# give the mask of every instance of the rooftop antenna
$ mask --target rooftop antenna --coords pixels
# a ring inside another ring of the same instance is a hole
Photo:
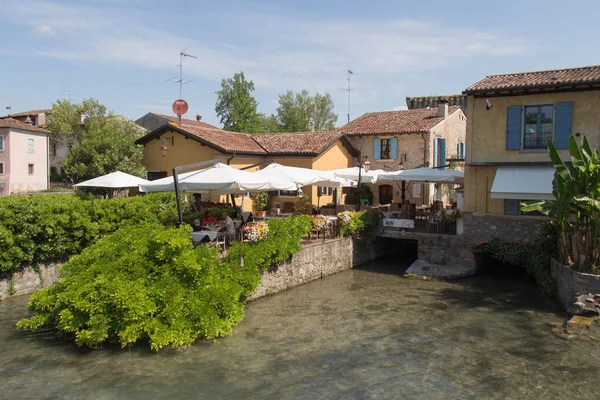
[[[9,104],[7,107],[6,105],[6,110],[8,110],[8,116],[9,114],[9,117],[12,112],[12,108]]]
[[[351,93],[353,90],[353,88],[351,86],[351,76],[354,75],[353,71],[350,69],[347,70],[348,74],[347,80],[348,82],[348,86],[347,90],[348,94],[348,111],[347,116],[348,124],[350,121],[350,113],[351,97]]]
[[[72,103],[73,97],[77,95],[77,93],[73,93],[71,90],[71,86],[69,83],[67,90],[63,90],[63,93],[66,93],[68,95],[68,99],[69,103]]]
[[[179,87],[180,91],[179,99],[183,98],[182,97],[182,87],[183,83],[188,83],[192,80],[184,82],[182,73],[183,65],[183,58],[186,57],[197,59],[198,57],[188,54],[182,51],[182,52],[178,53],[180,54],[180,62],[178,65],[180,70],[179,79],[177,82],[179,83]]]

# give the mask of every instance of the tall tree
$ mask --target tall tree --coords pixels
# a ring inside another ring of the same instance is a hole
[[[221,90],[216,92],[218,97],[216,103],[215,110],[225,130],[249,133],[255,133],[260,131],[261,117],[257,110],[258,104],[251,93],[255,88],[253,82],[246,80],[243,72],[239,72],[234,74],[233,78],[223,79],[221,82]]]
[[[106,117],[107,112],[106,107],[99,103],[96,99],[91,98],[83,100],[80,104],[72,103],[67,100],[57,100],[52,106],[52,111],[48,119],[47,129],[51,131],[51,137],[54,142],[59,143],[74,143],[81,140],[86,130],[86,126],[94,123],[99,119]]]
[[[279,103],[276,116],[280,130],[289,132],[310,131],[330,130],[335,129],[335,123],[337,120],[337,114],[333,113],[334,105],[330,95],[327,93],[323,95],[317,93],[312,97],[307,90],[303,90],[298,93],[289,91],[279,96]]]

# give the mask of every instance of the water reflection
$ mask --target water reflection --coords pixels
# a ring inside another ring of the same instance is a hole
[[[151,353],[142,345],[123,350],[113,348],[93,350],[80,349],[50,332],[24,334],[13,331],[14,322],[25,314],[26,298],[20,297],[0,302],[0,379],[4,398],[256,398],[267,399],[306,398],[343,399],[452,398],[470,399],[539,398],[599,398],[600,389],[594,384],[600,370],[600,351],[596,331],[574,335],[565,334],[561,327],[563,315],[528,282],[488,277],[473,278],[454,283],[410,280],[400,277],[405,267],[385,259],[353,271],[337,274],[249,304],[245,318],[231,336],[214,343],[199,343],[188,349]]]

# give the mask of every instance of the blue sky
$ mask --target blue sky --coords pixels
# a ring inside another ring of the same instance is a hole
[[[528,71],[600,64],[598,49],[600,2],[591,0],[551,1],[524,0],[482,1],[401,1],[397,0],[343,1],[240,1],[126,0],[50,1],[0,0],[0,59],[2,63],[0,82],[0,115],[9,104],[13,112],[50,107],[57,98],[67,98],[69,85],[74,101],[94,97],[116,113],[135,119],[150,111],[170,113],[170,105],[179,95],[178,85],[163,82],[178,75],[179,52],[184,51],[199,58],[184,60],[184,78],[196,79],[183,87],[183,97],[190,104],[189,119],[200,113],[207,122],[220,126],[214,107],[221,79],[241,70],[255,83],[259,111],[269,114],[276,109],[278,95],[288,90],[331,93],[341,125],[345,122],[347,110],[347,69],[353,69],[351,115],[353,119],[366,112],[391,110],[405,105],[405,97],[458,93],[471,84],[490,74]]]

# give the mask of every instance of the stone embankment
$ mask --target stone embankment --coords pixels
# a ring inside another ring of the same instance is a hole
[[[551,262],[551,274],[557,281],[559,300],[568,312],[573,315],[587,316],[596,317],[600,316],[600,275],[587,274],[578,272],[554,259]]]

